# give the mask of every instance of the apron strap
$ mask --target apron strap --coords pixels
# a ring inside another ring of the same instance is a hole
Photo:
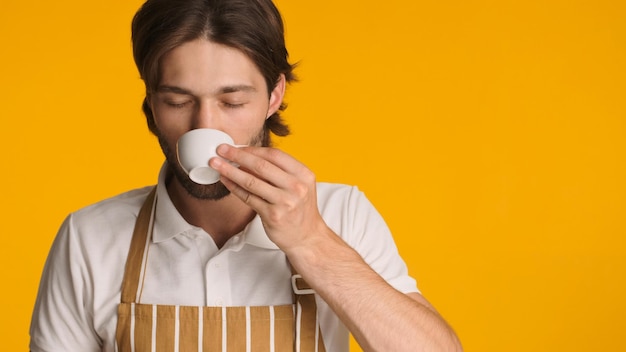
[[[154,187],[143,204],[138,214],[134,229],[133,235],[126,262],[124,276],[122,284],[121,299],[121,303],[138,303],[138,289],[141,276],[142,266],[144,259],[144,253],[148,248],[147,243],[149,230],[151,223],[150,219],[153,211],[153,204],[155,201],[156,187]]]
[[[325,352],[325,348],[320,328],[318,313],[314,291],[304,280],[301,275],[297,274],[294,268],[290,265],[292,275],[291,280],[293,293],[295,297],[296,307],[296,344],[300,345],[295,347],[295,351],[306,352]]]

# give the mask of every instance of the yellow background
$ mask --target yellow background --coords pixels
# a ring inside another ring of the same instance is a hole
[[[280,0],[292,59],[299,62],[300,82],[289,88],[287,116],[294,134],[278,144],[316,171],[319,180],[360,185],[386,219],[411,270],[424,293],[456,329],[467,351],[625,351],[626,277],[626,103],[626,2],[614,0],[438,1],[431,0],[343,1],[310,1]],[[129,23],[141,0],[92,1],[65,0],[3,1],[0,17],[0,91],[3,237],[0,252],[3,351],[27,350],[30,315],[46,253],[66,213],[128,189],[154,183],[162,157],[155,139],[148,133],[140,108],[143,88],[130,57]]]

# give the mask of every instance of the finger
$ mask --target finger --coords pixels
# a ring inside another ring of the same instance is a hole
[[[290,174],[299,175],[310,171],[305,165],[290,155],[278,149],[272,148],[247,147],[242,149],[250,153],[270,162],[281,169]]]
[[[275,186],[282,189],[287,188],[293,181],[294,175],[274,163],[273,161],[281,158],[265,159],[273,153],[262,153],[256,154],[252,152],[259,149],[272,149],[270,148],[249,147],[241,148],[235,148],[225,144],[218,147],[218,154],[226,159],[239,164],[241,168]],[[274,149],[276,151],[282,154],[286,154]]]
[[[221,177],[220,180],[224,185],[230,192],[252,208],[259,213],[260,213],[262,209],[268,205],[267,201],[255,195],[241,187],[231,180],[225,177]]]
[[[245,193],[250,193],[270,203],[276,202],[279,198],[282,191],[266,181],[247,171],[236,167],[218,157],[219,158],[213,158],[209,161],[209,165],[217,171],[224,177],[234,184],[237,187],[232,187],[231,192],[233,192],[240,198],[245,201],[247,197]]]

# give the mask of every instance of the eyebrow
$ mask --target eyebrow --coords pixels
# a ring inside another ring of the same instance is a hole
[[[256,92],[256,88],[252,86],[248,85],[245,85],[241,84],[243,85],[226,86],[221,88],[218,92],[221,94],[231,93],[238,92]]]
[[[236,85],[220,87],[217,92],[219,94],[225,94],[239,92],[255,92],[258,90],[254,86],[242,84]],[[159,85],[156,90],[158,92],[163,92],[167,93],[167,92],[179,94],[190,95],[194,95],[190,90],[175,86],[163,85]]]
[[[168,92],[175,93],[179,94],[192,95],[192,92],[188,90],[181,88],[182,87],[163,85],[161,85],[157,87],[156,91],[159,92],[163,92],[167,93]]]

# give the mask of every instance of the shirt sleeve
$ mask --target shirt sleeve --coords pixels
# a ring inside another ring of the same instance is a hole
[[[362,256],[366,263],[392,286],[402,293],[419,292],[415,279],[409,276],[407,266],[401,257],[389,228],[380,214],[366,197],[364,193],[356,187],[351,187],[348,203],[348,210],[350,221],[346,226],[350,227],[348,242]]]
[[[85,262],[84,250],[77,240],[70,215],[64,221],[54,241],[45,264],[32,317],[30,331],[30,348],[32,352],[64,351],[68,352],[75,351],[101,351],[100,340],[94,329],[93,314],[89,309],[92,305],[89,301],[93,295],[91,282]]]
[[[408,269],[404,261],[399,254],[396,244],[388,227],[381,215],[358,187],[339,184],[325,183],[318,183],[318,203],[323,217],[330,228],[334,231],[350,246],[358,252],[367,264],[393,287],[403,293],[419,292],[416,282],[408,273]]]

